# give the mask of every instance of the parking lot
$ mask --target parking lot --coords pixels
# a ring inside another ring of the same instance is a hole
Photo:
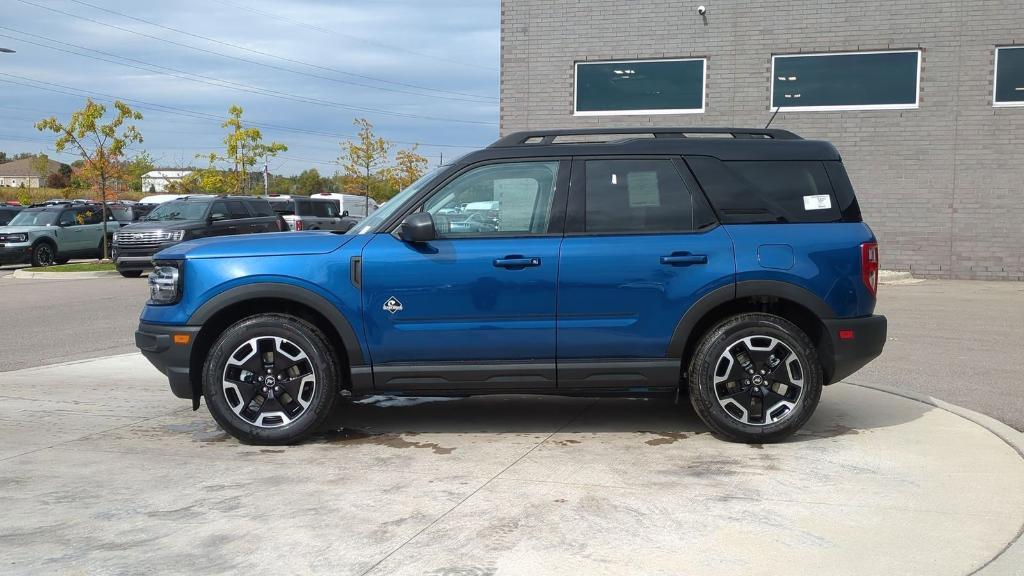
[[[0,277],[0,315],[17,336],[0,355],[0,456],[6,520],[0,527],[0,557],[7,571],[22,573],[92,572],[317,571],[344,574],[678,574],[797,573],[872,574],[1017,574],[1022,551],[1015,543],[1024,520],[1024,461],[1021,457],[1022,400],[1009,344],[1023,338],[1020,284],[934,281],[882,286],[879,311],[890,316],[890,339],[884,356],[849,381],[828,388],[812,421],[791,441],[777,445],[729,444],[711,435],[687,406],[661,400],[513,397],[430,400],[373,398],[343,404],[320,435],[304,445],[276,448],[244,447],[218,429],[210,416],[171,396],[164,378],[132,350],[131,335],[146,292],[145,279],[27,280]],[[961,411],[943,400],[980,412]]]

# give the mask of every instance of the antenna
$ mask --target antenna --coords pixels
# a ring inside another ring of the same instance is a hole
[[[782,105],[778,106],[777,106],[775,111],[772,115],[765,127],[765,129],[768,129],[781,109]]]

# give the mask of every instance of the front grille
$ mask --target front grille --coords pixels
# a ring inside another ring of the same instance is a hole
[[[162,231],[150,231],[146,232],[119,232],[115,244],[120,247],[141,248],[153,248],[157,247],[163,243],[166,233]]]

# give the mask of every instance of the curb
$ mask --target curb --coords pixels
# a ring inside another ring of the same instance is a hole
[[[117,271],[93,271],[71,272],[47,272],[35,271],[28,269],[19,269],[9,276],[19,279],[84,279],[114,277],[121,277]]]
[[[846,380],[846,384],[890,394],[929,405],[948,412],[974,423],[992,433],[1017,452],[1020,457],[1024,460],[1024,433],[1019,431],[993,418],[977,412],[924,395],[875,384],[860,384]],[[1020,567],[1024,565],[1024,524],[1022,524],[1017,533],[1005,546],[1002,550],[987,562],[968,574],[968,576],[1020,576]]]

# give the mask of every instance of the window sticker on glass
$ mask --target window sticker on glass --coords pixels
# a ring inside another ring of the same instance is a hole
[[[627,173],[627,186],[628,190],[630,207],[656,207],[660,206],[660,198],[657,173],[656,171],[638,171]]]
[[[825,210],[831,208],[831,200],[829,195],[811,195],[807,196],[803,196],[804,205],[804,209],[808,211],[813,210]]]

